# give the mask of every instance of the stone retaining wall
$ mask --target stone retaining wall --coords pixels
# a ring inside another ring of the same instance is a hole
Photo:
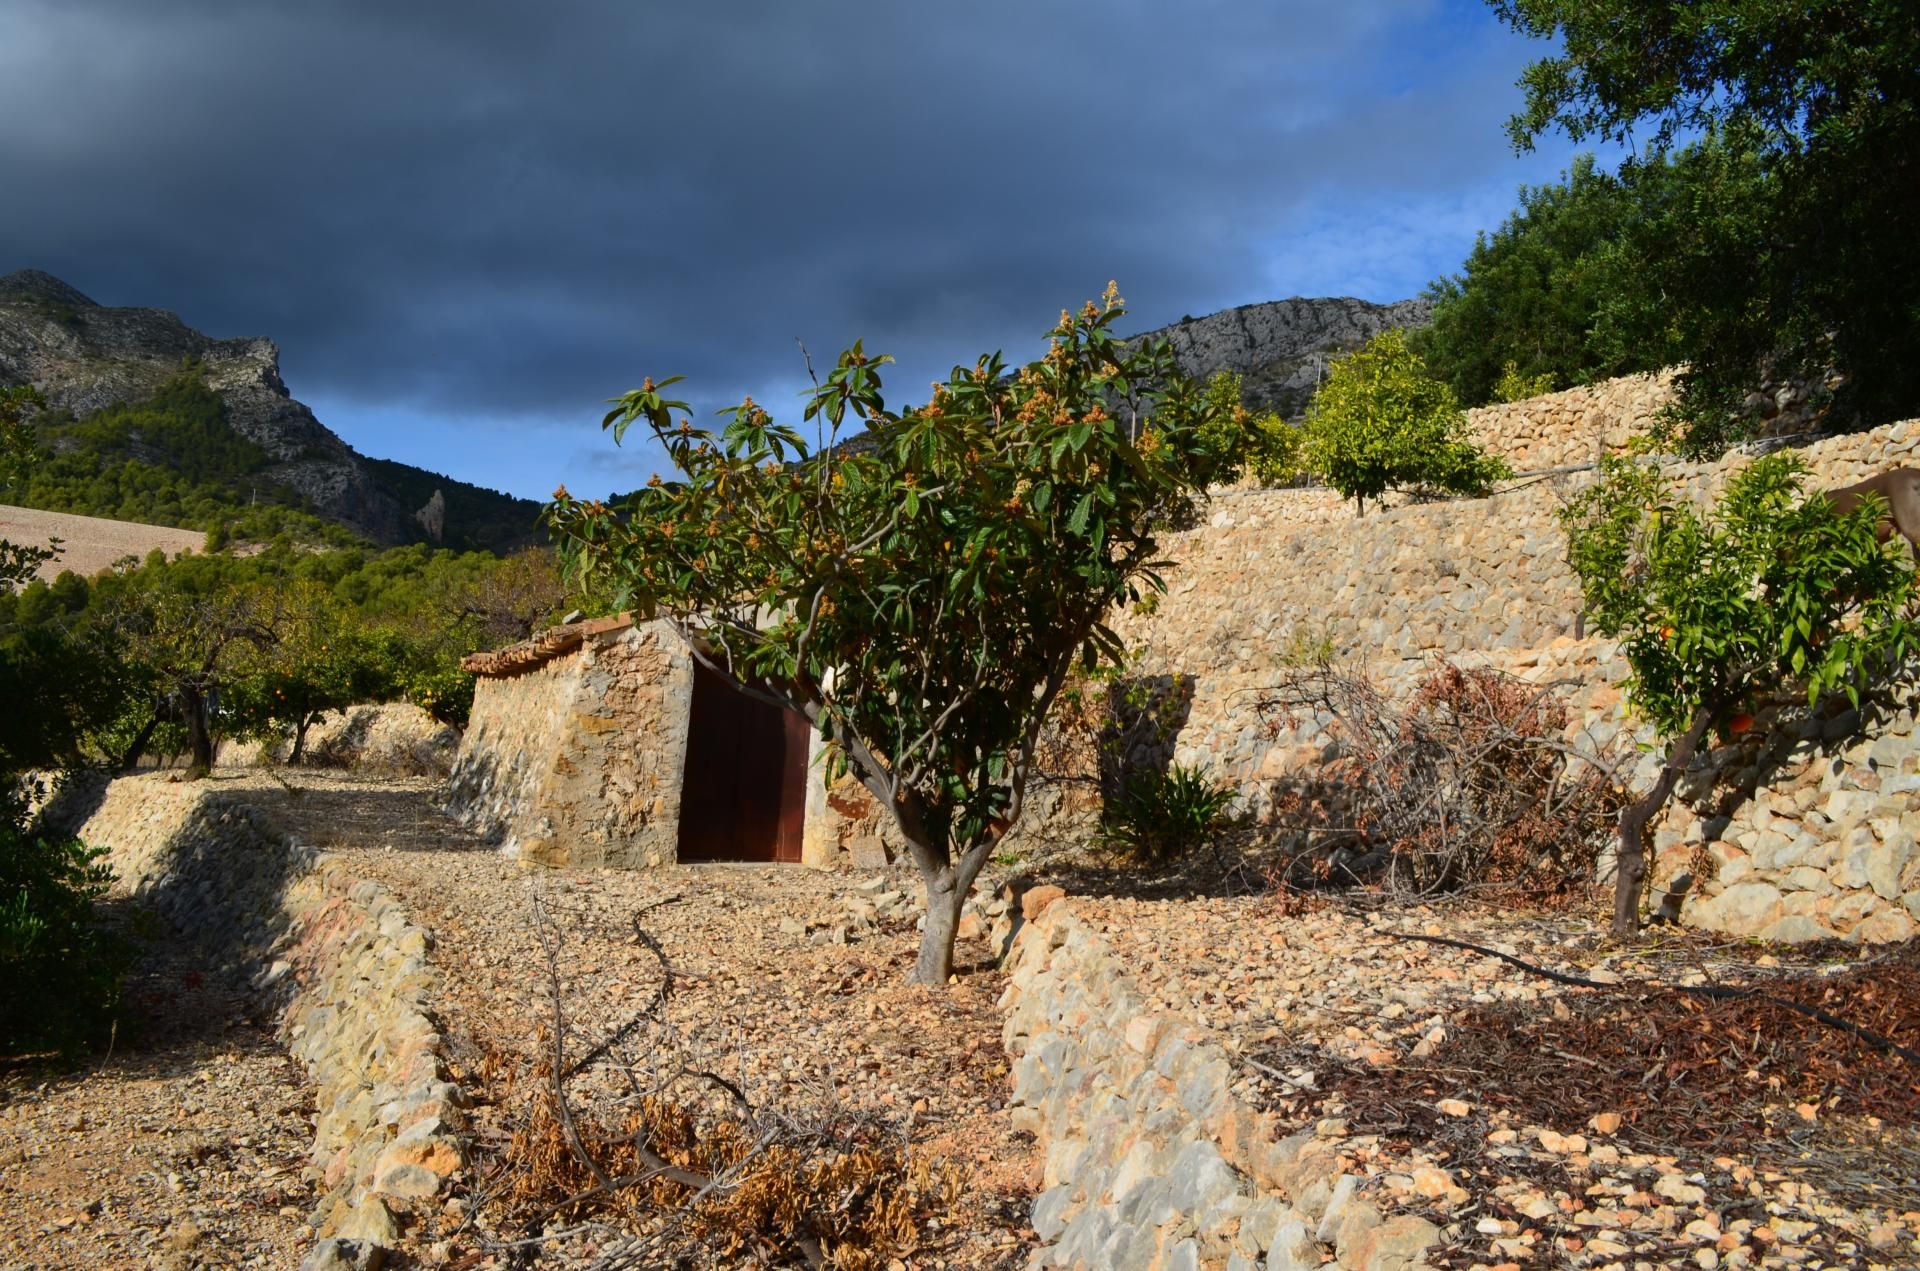
[[[1580,604],[1555,514],[1565,496],[1594,479],[1587,472],[1556,476],[1489,498],[1393,508],[1358,518],[1327,491],[1263,491],[1215,500],[1208,526],[1171,538],[1170,590],[1150,613],[1126,614],[1114,625],[1136,651],[1131,674],[1159,682],[1183,682],[1191,699],[1183,706],[1172,757],[1180,764],[1200,765],[1241,787],[1256,812],[1264,809],[1273,783],[1308,773],[1327,756],[1332,719],[1311,713],[1268,719],[1258,709],[1265,691],[1317,643],[1363,669],[1391,695],[1404,695],[1438,657],[1492,666],[1532,679],[1567,681],[1570,740],[1622,754],[1637,785],[1650,782],[1659,756],[1632,747],[1653,738],[1630,719],[1615,685],[1625,677],[1617,646],[1599,639],[1572,639],[1574,616]],[[1878,790],[1854,790],[1859,816],[1804,815],[1811,808],[1794,803],[1792,836],[1818,842],[1782,853],[1720,842],[1759,828],[1727,819],[1737,812],[1707,777],[1743,768],[1728,755],[1704,755],[1688,785],[1697,797],[1675,803],[1658,828],[1662,882],[1675,882],[1708,848],[1725,872],[1688,879],[1685,919],[1746,935],[1836,932],[1862,939],[1899,939],[1911,930],[1904,871],[1876,890],[1846,863],[1865,843],[1864,835],[1905,863],[1898,815]],[[1823,800],[1860,765],[1802,744],[1824,740],[1833,721],[1764,716],[1755,743],[1776,747],[1776,760],[1747,776],[1795,798],[1817,787]],[[1920,443],[1920,420],[1817,442],[1801,450],[1813,488],[1834,488],[1910,460]],[[1689,494],[1703,503],[1752,459],[1739,454],[1711,464],[1677,466]],[[1889,742],[1873,720],[1858,746],[1913,763],[1908,741]],[[1739,882],[1774,889],[1741,891],[1730,903],[1713,899]],[[1785,734],[1765,734],[1766,721],[1777,717]],[[1767,794],[1755,806],[1780,808]]]
[[[428,1009],[438,976],[426,959],[430,940],[381,886],[354,878],[339,862],[292,841],[237,794],[156,775],[77,785],[57,796],[47,811],[48,822],[108,851],[118,892],[131,895],[195,940],[219,971],[267,995],[281,1012],[281,1040],[305,1065],[316,1094],[317,1117],[310,1175],[321,1195],[310,1221],[325,1255],[330,1240],[394,1245],[411,1206],[432,1202],[463,1163],[457,1089],[445,1079],[439,1032]]]
[[[1053,889],[1039,889],[1027,896],[1029,912],[1013,943],[1002,1040],[1014,1061],[1013,1116],[1039,1137],[1044,1154],[1042,1189],[1031,1221],[1041,1243],[1029,1266],[1134,1271],[1225,1269],[1392,1271],[1413,1267],[1441,1232],[1410,1214],[1387,1218],[1358,1194],[1359,1178],[1343,1173],[1331,1146],[1310,1133],[1277,1137],[1273,1118],[1256,1113],[1235,1098],[1227,1056],[1180,1016],[1150,1014],[1109,947]]]
[[[1506,459],[1519,472],[1595,463],[1602,453],[1620,450],[1631,435],[1649,432],[1663,408],[1675,399],[1671,372],[1627,376],[1512,403],[1495,404],[1467,411],[1468,425],[1484,448]]]

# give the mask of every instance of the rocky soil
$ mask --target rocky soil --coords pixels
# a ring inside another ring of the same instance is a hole
[[[582,1115],[618,1123],[626,1092],[623,1069],[644,1067],[661,1055],[722,1074],[754,1103],[802,1117],[830,1106],[873,1110],[906,1134],[914,1152],[964,1166],[968,1184],[956,1210],[925,1225],[918,1266],[1006,1268],[1020,1264],[1033,1163],[1031,1143],[999,1114],[1007,1095],[1007,1066],[997,1044],[1000,979],[979,939],[962,943],[958,983],[938,992],[905,984],[916,946],[911,917],[873,899],[906,890],[909,882],[782,868],[712,866],[660,871],[528,871],[468,836],[431,806],[428,781],[369,781],[328,773],[300,773],[291,791],[264,777],[248,777],[249,798],[300,838],[341,855],[355,874],[384,883],[434,936],[433,960],[446,976],[445,1022],[457,1081],[473,1096],[477,1158],[468,1194],[451,1202],[437,1230],[420,1234],[420,1251],[430,1264],[489,1265],[491,1242],[508,1236],[509,1209],[496,1202],[509,1138],[525,1119],[553,1035],[555,966],[569,1061],[578,1058],[633,1020],[661,989],[663,960],[673,982],[657,1021],[627,1033],[615,1061],[582,1074],[569,1089]],[[592,1225],[545,1252],[561,1263],[610,1246],[617,1234]]]
[[[1489,909],[1284,912],[1266,898],[1075,901],[1129,967],[1151,1006],[1195,1022],[1235,1061],[1234,1093],[1251,1106],[1279,1111],[1290,1129],[1319,1135],[1383,1213],[1421,1214],[1448,1233],[1437,1266],[1913,1266],[1920,1260],[1920,1135],[1912,1122],[1911,1087],[1888,1108],[1867,1092],[1838,1086],[1811,1104],[1791,1087],[1795,1075],[1759,1064],[1745,1076],[1761,1093],[1727,1112],[1724,1131],[1699,1124],[1727,1103],[1690,1106],[1681,1092],[1705,1080],[1692,1071],[1595,1072],[1596,1060],[1571,1052],[1550,1061],[1560,1079],[1536,1094],[1525,1066],[1485,1068],[1489,1022],[1586,1021],[1610,991],[1563,986],[1488,954],[1405,939],[1394,933],[1441,935],[1485,946],[1561,973],[1620,987],[1628,1011],[1652,1012],[1672,995],[1636,994],[1637,983],[1708,984],[1758,981],[1796,998],[1795,985],[1845,970],[1860,953],[1779,952],[1676,935],[1624,953],[1603,948],[1591,917],[1519,916]],[[1868,1064],[1901,1090],[1899,1060],[1874,1054]],[[1638,1089],[1651,1085],[1670,1101],[1673,1115]],[[1850,1000],[1844,1008],[1866,1019],[1872,1003]]]
[[[141,960],[127,987],[130,1020],[111,1051],[77,1071],[56,1074],[24,1066],[0,1075],[0,1269],[149,1268],[159,1271],[236,1267],[287,1268],[297,1265],[312,1237],[304,1220],[315,1199],[303,1179],[313,1112],[301,1069],[275,1043],[273,1025],[209,974],[182,942],[135,922],[145,943]]]

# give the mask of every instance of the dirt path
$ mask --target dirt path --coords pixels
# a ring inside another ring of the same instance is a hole
[[[964,1166],[968,1186],[952,1212],[925,1224],[915,1265],[987,1269],[1020,1265],[1027,1247],[1024,1229],[1038,1167],[1030,1138],[1014,1133],[1001,1111],[1009,1089],[997,1005],[1002,979],[978,943],[961,945],[959,983],[937,991],[906,985],[917,938],[904,924],[852,943],[815,943],[807,928],[830,924],[869,876],[784,868],[711,866],[652,871],[528,871],[504,859],[434,810],[427,781],[372,781],[302,772],[290,788],[251,778],[249,796],[300,838],[342,855],[356,873],[387,885],[434,938],[433,960],[447,978],[443,1004],[457,1079],[476,1097],[477,1191],[502,1161],[501,1147],[526,1114],[533,1070],[548,1054],[553,1009],[547,948],[555,955],[572,1059],[626,1025],[660,991],[663,958],[673,982],[655,1022],[628,1037],[620,1053],[629,1064],[645,1061],[635,1052],[666,1045],[722,1074],[756,1105],[801,1114],[829,1106],[870,1111],[905,1133],[914,1151]],[[617,1126],[632,1102],[617,1061],[582,1074],[573,1090],[584,1110]],[[478,1235],[456,1203],[440,1230],[417,1238],[430,1257],[481,1266]],[[585,1238],[552,1251],[561,1264],[593,1247]]]
[[[305,1219],[314,1199],[302,1177],[311,1133],[309,1096],[299,1069],[275,1043],[271,1022],[250,1016],[247,1002],[206,974],[198,957],[177,937],[153,932],[126,987],[130,1020],[110,1054],[75,1072],[52,1076],[13,1072],[0,1077],[0,1268],[160,1268],[293,1267],[311,1241]]]

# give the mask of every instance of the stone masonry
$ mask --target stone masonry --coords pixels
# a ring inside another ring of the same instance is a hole
[[[1492,498],[1385,507],[1362,517],[1328,489],[1219,490],[1199,528],[1168,536],[1170,592],[1113,624],[1135,651],[1130,674],[1187,692],[1170,746],[1175,763],[1202,766],[1239,785],[1254,813],[1264,812],[1277,784],[1310,774],[1336,744],[1331,718],[1262,716],[1262,692],[1317,647],[1366,672],[1391,695],[1405,694],[1442,657],[1560,683],[1570,705],[1569,741],[1625,762],[1620,774],[1644,785],[1660,760],[1621,700],[1625,663],[1610,641],[1574,638],[1580,599],[1556,516],[1566,497],[1592,480],[1592,463],[1650,426],[1671,396],[1669,376],[1635,376],[1468,413],[1471,429],[1522,474]],[[1872,716],[1857,739],[1840,723],[1779,710],[1763,712],[1754,755],[1707,754],[1657,830],[1657,883],[1672,889],[1683,920],[1741,934],[1902,939],[1915,919],[1912,834],[1905,803],[1918,751],[1907,715]],[[665,634],[635,631],[582,638],[564,658],[488,672],[455,778],[454,805],[471,819],[499,828],[524,858],[558,863],[645,864],[671,861],[685,742],[685,657]],[[805,860],[873,868],[902,854],[897,831],[858,784],[847,778],[828,789],[810,780]],[[1805,445],[1811,487],[1837,487],[1909,460],[1920,441],[1920,420]],[[1084,836],[1098,811],[1095,782],[1033,786],[1030,805],[1008,845]],[[1750,457],[1737,453],[1712,464],[1673,464],[1691,498],[1708,501]]]
[[[605,620],[549,632],[519,664],[482,670],[471,719],[449,782],[450,810],[474,827],[503,836],[505,851],[533,864],[633,867],[671,864],[677,855],[681,776],[684,767],[693,670],[691,658],[673,635],[658,623],[635,627],[622,620]]]
[[[46,812],[48,824],[108,850],[118,889],[134,897],[200,944],[219,971],[263,994],[280,1010],[282,1040],[307,1069],[318,1111],[309,1173],[322,1197],[310,1220],[317,1238],[314,1262],[342,1244],[394,1246],[411,1208],[438,1203],[449,1179],[464,1166],[459,1090],[446,1079],[440,1032],[428,1009],[439,978],[427,959],[431,941],[380,885],[355,878],[335,861],[290,840],[238,796],[156,775],[77,784],[56,797]]]
[[[1178,1015],[1150,1013],[1112,950],[1053,888],[1040,888],[1026,896],[1027,920],[1014,939],[1002,1039],[1014,1062],[1013,1117],[1037,1135],[1044,1151],[1042,1186],[1031,1220],[1040,1244],[1028,1266],[1107,1271],[1215,1271],[1401,1270],[1414,1267],[1441,1234],[1432,1224],[1408,1214],[1387,1218],[1355,1193],[1359,1179],[1343,1175],[1328,1144],[1311,1133],[1277,1137],[1273,1118],[1256,1113],[1231,1094],[1232,1068],[1226,1055]]]

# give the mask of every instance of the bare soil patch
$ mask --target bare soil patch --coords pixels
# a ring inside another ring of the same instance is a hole
[[[1447,1232],[1447,1246],[1429,1255],[1437,1266],[1920,1266],[1920,1069],[1857,1036],[1756,998],[1713,1001],[1651,985],[1746,985],[1840,1016],[1913,1049],[1920,1034],[1920,952],[1727,944],[1699,934],[1660,934],[1625,950],[1607,943],[1597,919],[1580,913],[1526,914],[1470,905],[1354,912],[1321,905],[1296,913],[1266,897],[1076,902],[1133,968],[1152,1005],[1200,1023],[1237,1063],[1239,1097],[1277,1114],[1287,1130],[1314,1135],[1382,1210],[1422,1214]],[[1403,932],[1462,939],[1604,988],[1561,985],[1485,953],[1405,939]]]
[[[155,547],[171,555],[203,550],[206,537],[204,532],[0,505],[0,539],[45,547],[54,536],[62,540],[61,555],[41,566],[37,576],[50,582],[62,572],[71,571],[85,578],[108,568],[113,562],[129,555],[142,558]]]
[[[276,1044],[271,1021],[254,1015],[245,999],[209,973],[186,942],[136,919],[118,901],[115,918],[146,935],[138,965],[127,983],[128,1020],[111,1052],[71,1071],[52,1073],[18,1065],[0,1076],[0,1268],[281,1268],[296,1266],[313,1236],[305,1220],[315,1200],[302,1176],[311,1139],[312,1110],[302,1071]]]

